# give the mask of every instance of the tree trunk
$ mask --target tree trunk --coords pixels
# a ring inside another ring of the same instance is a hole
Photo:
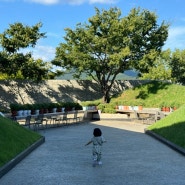
[[[107,90],[103,92],[102,102],[105,103],[109,103],[110,101],[109,90]]]

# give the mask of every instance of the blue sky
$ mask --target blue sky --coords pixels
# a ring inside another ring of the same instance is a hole
[[[184,12],[185,4],[185,0],[118,0],[0,0],[0,16],[1,14],[0,33],[1,33],[10,26],[8,25],[16,22],[20,22],[26,25],[31,26],[41,21],[43,24],[41,31],[46,33],[47,38],[39,40],[36,46],[32,51],[35,58],[41,58],[46,61],[49,61],[53,59],[55,54],[55,48],[63,41],[63,37],[65,33],[64,29],[68,27],[69,28],[75,28],[76,24],[80,22],[83,23],[88,22],[88,18],[92,17],[95,13],[95,7],[102,9],[108,9],[111,7],[118,7],[122,12],[122,17],[127,15],[133,7],[139,7],[153,11],[158,15],[158,23],[160,24],[163,20],[171,24],[169,31],[169,36],[164,48],[165,49],[169,48],[173,50],[176,48],[181,49],[185,49],[185,10]]]

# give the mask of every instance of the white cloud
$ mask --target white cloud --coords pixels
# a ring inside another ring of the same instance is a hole
[[[169,30],[169,35],[165,45],[164,48],[169,48],[173,50],[177,48],[178,49],[185,49],[185,27],[181,26],[182,27],[178,26],[180,27],[171,27]]]
[[[109,4],[113,4],[118,2],[118,0],[89,0],[89,3],[92,4],[96,3]]]
[[[55,49],[57,48],[50,46],[37,45],[37,46],[34,47],[36,48],[31,48],[21,49],[20,52],[25,54],[31,52],[34,59],[42,59],[44,61],[48,62],[54,59],[55,55]]]
[[[55,48],[50,46],[43,46],[39,45],[35,47],[32,51],[33,56],[35,59],[39,59],[39,58],[43,60],[44,61],[50,61],[54,59],[55,55]]]
[[[59,3],[59,0],[33,0],[33,2],[44,4],[49,4],[47,5],[51,4],[55,4]]]
[[[24,0],[27,2],[31,2],[35,3],[48,5],[57,4],[61,1],[59,0]]]
[[[23,1],[32,3],[36,3],[46,5],[62,4],[76,5],[80,5],[84,3],[95,4],[95,3],[104,4],[114,4],[118,2],[120,0],[21,0]],[[19,0],[0,0],[0,1],[11,2],[15,2]]]
[[[173,27],[169,29],[169,38],[172,39],[173,39],[180,36],[185,35],[185,27]]]
[[[94,3],[107,4],[113,4],[119,1],[117,0],[25,0],[23,1],[36,3],[48,5],[57,4],[61,3],[62,4],[78,5],[85,3],[94,4]],[[17,0],[13,0],[15,1]]]
[[[79,5],[84,3],[88,1],[86,0],[61,0],[61,3],[69,4],[74,5]]]

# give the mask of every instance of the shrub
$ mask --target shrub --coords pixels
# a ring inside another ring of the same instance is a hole
[[[20,104],[15,103],[11,103],[10,106],[11,111],[16,111],[20,110],[20,106],[21,108]]]
[[[100,109],[103,114],[105,111],[105,104],[99,104],[97,107],[99,111]]]
[[[112,108],[104,108],[104,112],[107,113],[111,113],[112,114],[116,113],[116,110]]]

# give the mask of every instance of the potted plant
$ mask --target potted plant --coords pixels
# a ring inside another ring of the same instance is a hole
[[[32,104],[27,104],[27,112],[28,110],[27,114],[30,115],[31,115]]]
[[[29,106],[29,104],[24,104],[22,105],[21,106],[23,111],[23,115],[26,116],[31,114],[30,104]]]
[[[43,110],[43,113],[48,113],[49,111],[49,105],[50,107],[49,103],[42,103],[41,106]]]
[[[12,103],[10,104],[10,108],[12,115],[13,116],[17,116],[17,111],[20,110],[20,105],[16,103]]]
[[[165,112],[170,112],[170,105],[171,107],[170,103],[167,103],[166,101],[165,106]]]
[[[36,111],[31,112],[34,113],[36,113],[34,114],[39,115],[40,111],[40,107],[39,104],[36,103],[35,105],[34,103],[32,109]]]
[[[64,105],[66,111],[71,111],[73,107],[74,107],[72,102],[65,102]]]
[[[27,104],[23,104],[21,105],[20,106],[22,111],[23,111],[22,115],[26,116],[28,111],[28,109]]]
[[[82,107],[79,103],[75,102],[73,103],[74,105],[75,110],[82,110]]]
[[[89,102],[85,101],[83,102],[81,102],[82,108],[84,111],[88,110],[88,106]]]
[[[36,113],[36,104],[30,104],[31,115],[35,115]]]
[[[39,111],[38,104],[28,104],[28,108],[31,112],[29,113],[32,115],[39,114]]]
[[[59,102],[57,103],[56,104],[57,112],[61,112],[61,106]]]
[[[58,112],[65,112],[65,103],[63,102],[59,102],[58,105]]]
[[[44,107],[45,107],[43,103],[38,103],[37,105],[39,110],[39,114],[43,114],[44,112]]]
[[[166,110],[165,105],[165,103],[163,101],[160,105],[161,111],[165,111]]]
[[[52,112],[55,113],[57,112],[57,108],[58,104],[56,103],[52,103]]]
[[[172,110],[174,111],[179,107],[179,103],[175,102],[174,101],[171,105]]]
[[[23,116],[23,105],[21,104],[19,104],[17,108],[17,116]]]

